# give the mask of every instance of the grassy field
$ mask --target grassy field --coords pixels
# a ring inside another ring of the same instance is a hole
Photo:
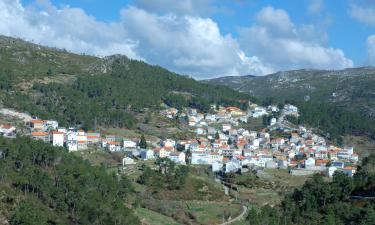
[[[257,174],[258,178],[254,184],[248,187],[242,186],[244,185],[239,186],[239,198],[246,200],[256,205],[261,206],[268,204],[272,205],[276,205],[280,203],[286,193],[290,192],[294,190],[294,188],[301,187],[310,176],[293,176],[289,174],[287,170],[279,169],[266,169],[262,172]],[[239,175],[242,176],[247,176],[245,175]]]
[[[161,214],[151,210],[144,208],[137,208],[136,210],[136,214],[140,219],[143,222],[154,225],[178,225],[181,223],[177,223],[173,218],[165,216]]]
[[[196,217],[197,221],[202,224],[218,224],[222,222],[223,218],[224,215],[226,219],[230,216],[232,218],[233,218],[240,214],[242,209],[240,204],[233,204],[226,202],[187,202],[187,207],[189,212],[193,213]]]

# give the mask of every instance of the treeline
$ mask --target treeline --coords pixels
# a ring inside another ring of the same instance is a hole
[[[374,119],[360,113],[350,111],[346,106],[342,106],[334,104],[326,103],[313,103],[305,102],[303,103],[295,103],[299,108],[300,114],[300,118],[287,117],[292,122],[298,124],[307,124],[319,129],[323,131],[325,135],[331,139],[331,140],[335,140],[341,143],[341,135],[366,135],[371,137],[375,140],[375,126]]]
[[[139,224],[138,218],[134,215],[132,210],[125,206],[129,196],[133,191],[131,183],[126,177],[106,173],[105,168],[91,166],[89,162],[67,153],[63,148],[56,148],[44,143],[31,140],[27,138],[19,138],[12,140],[0,138],[0,188],[1,192],[0,211],[2,215],[9,220],[10,224],[33,224],[37,225],[50,224]]]
[[[185,183],[187,178],[189,174],[189,167],[184,165],[176,166],[175,162],[174,162],[167,158],[158,158],[156,162],[158,170],[152,170],[150,167],[146,166],[143,168],[143,172],[137,181],[138,183],[157,189],[163,188],[167,188],[170,190],[176,190],[182,188]]]
[[[249,96],[232,90],[226,87],[202,84],[193,79],[170,72],[158,66],[151,66],[141,61],[118,59],[113,61],[109,74],[79,75],[72,84],[60,83],[34,83],[31,93],[19,92],[7,93],[3,101],[6,106],[19,109],[44,118],[56,118],[64,124],[81,124],[84,128],[92,129],[96,120],[98,125],[132,128],[136,122],[134,114],[145,109],[152,110],[158,110],[163,102],[171,106],[179,108],[186,107],[194,107],[204,111],[209,110],[212,103],[227,105],[245,106],[238,100],[250,100]]]
[[[273,208],[266,206],[260,209],[253,208],[250,212],[247,218],[250,224],[258,225],[265,224],[271,225],[292,224],[298,224],[311,225],[316,224],[339,225],[360,225],[375,224],[375,172],[374,168],[375,162],[375,155],[372,155],[365,159],[353,178],[349,177],[342,173],[336,173],[331,182],[327,181],[319,174],[315,175],[300,188],[295,190],[292,194],[287,194],[280,207],[281,208]],[[354,201],[353,197],[357,198]]]

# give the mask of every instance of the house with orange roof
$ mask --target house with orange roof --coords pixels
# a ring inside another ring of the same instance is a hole
[[[88,145],[96,145],[100,143],[101,137],[100,133],[94,132],[90,132],[88,133],[87,134],[87,141]]]
[[[175,151],[175,148],[171,146],[166,146],[162,147],[158,147],[154,149],[154,151],[155,155],[161,158],[163,158],[168,157],[171,153]]]
[[[13,126],[9,124],[0,124],[0,137],[1,135],[5,137],[15,136],[16,132],[16,128]]]
[[[32,132],[31,135],[33,139],[38,140],[42,140],[44,142],[49,143],[50,141],[50,134],[48,132],[36,131],[34,132]]]
[[[31,120],[30,123],[30,127],[34,130],[43,130],[44,128],[44,122],[43,120],[35,119],[33,120]]]
[[[121,151],[122,149],[121,142],[117,141],[108,141],[106,145],[107,150],[109,150],[111,152]]]

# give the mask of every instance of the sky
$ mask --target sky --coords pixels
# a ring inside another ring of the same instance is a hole
[[[162,66],[172,71],[199,79],[204,79],[222,76],[255,75],[264,75],[279,71],[299,69],[328,69],[333,70],[365,66],[375,66],[375,1],[371,0],[221,0],[37,0],[0,0],[0,34],[24,39],[38,44],[65,49],[79,54],[83,53],[103,57],[114,54],[122,54],[131,58]]]

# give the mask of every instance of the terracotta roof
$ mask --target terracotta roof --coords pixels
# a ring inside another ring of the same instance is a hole
[[[44,121],[42,120],[32,120],[31,123],[36,124],[44,124]]]
[[[32,134],[31,135],[35,137],[47,136],[50,134],[46,132],[32,132]]]
[[[64,134],[64,132],[61,132],[56,131],[52,132],[52,134]]]
[[[88,139],[95,139],[100,138],[100,136],[87,136]]]
[[[163,149],[167,151],[171,151],[174,150],[174,147],[170,146],[164,146]]]
[[[1,123],[0,128],[7,129],[9,129],[13,127],[12,125],[8,124],[2,124]]]

